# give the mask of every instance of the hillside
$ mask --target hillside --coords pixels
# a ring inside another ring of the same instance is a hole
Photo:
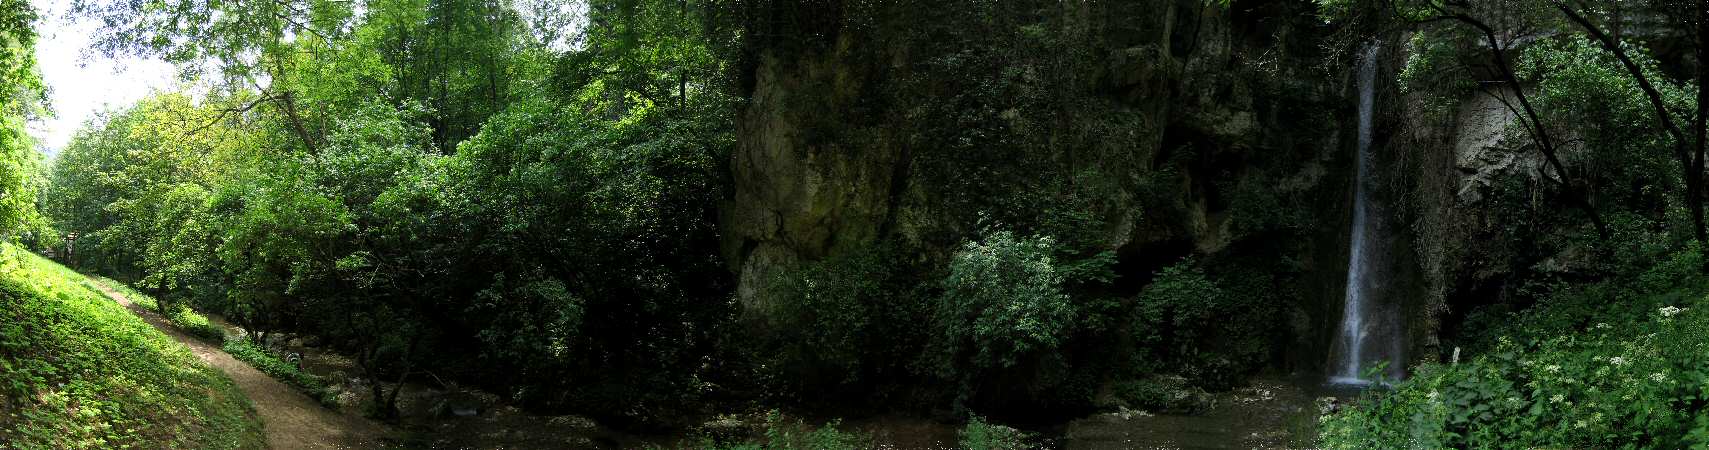
[[[193,356],[189,351],[86,284],[83,277],[55,263],[8,244],[0,247],[0,449],[97,448],[168,448],[235,449],[262,448],[261,426],[248,402],[229,379]]]

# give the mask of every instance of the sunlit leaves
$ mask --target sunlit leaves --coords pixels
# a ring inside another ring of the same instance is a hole
[[[25,132],[24,121],[36,115],[45,92],[35,64],[34,45],[36,37],[34,30],[36,15],[28,0],[0,0],[0,235],[10,234],[36,219],[33,204],[38,187],[39,155],[34,147],[34,142]]]

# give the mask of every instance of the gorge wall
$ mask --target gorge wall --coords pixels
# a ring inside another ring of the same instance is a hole
[[[768,280],[801,265],[881,240],[895,242],[920,259],[942,261],[985,222],[1002,222],[1030,232],[1052,232],[1050,216],[1079,216],[1085,248],[1116,251],[1122,295],[1132,295],[1157,269],[1186,257],[1262,260],[1289,273],[1286,327],[1294,344],[1278,359],[1293,369],[1319,369],[1339,316],[1345,276],[1353,146],[1352,54],[1334,54],[1334,42],[1358,42],[1317,20],[1311,2],[1236,2],[1228,7],[1193,1],[1152,0],[1120,4],[1007,4],[980,12],[951,8],[828,3],[773,5],[749,25],[740,82],[750,99],[740,114],[738,146],[731,159],[734,192],[722,209],[724,254],[739,279],[738,298],[750,313],[768,310]],[[1377,142],[1387,146],[1402,113],[1386,106]],[[1419,272],[1411,255],[1396,255],[1408,274]],[[1392,86],[1385,86],[1380,103],[1398,105]],[[939,103],[977,114],[942,114]],[[1400,274],[1396,286],[1414,286],[1414,275]]]

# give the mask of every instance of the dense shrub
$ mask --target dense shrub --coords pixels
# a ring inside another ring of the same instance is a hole
[[[912,321],[927,314],[920,274],[911,269],[894,245],[880,243],[813,263],[779,276],[769,287],[775,300],[769,305],[766,344],[761,352],[772,388],[796,395],[819,397],[844,389],[855,391],[912,376],[909,364],[919,353],[925,335]]]
[[[997,424],[990,423],[979,417],[974,417],[958,432],[959,448],[965,450],[1022,450],[1034,447],[1029,442],[1031,435],[1013,428]]]
[[[871,448],[870,437],[857,433],[840,431],[836,428],[841,424],[835,420],[818,427],[812,427],[799,420],[785,419],[778,411],[773,411],[767,417],[764,438],[755,442],[731,444],[723,444],[708,440],[702,441],[697,447],[716,450],[853,450]]]
[[[1198,385],[1217,390],[1230,388],[1268,361],[1279,324],[1274,315],[1280,310],[1277,295],[1269,274],[1230,266],[1230,273],[1241,276],[1231,282],[1218,282],[1198,262],[1189,259],[1165,268],[1140,293],[1130,331],[1142,352],[1140,369],[1144,372],[1165,372],[1182,374]],[[1224,283],[1243,288],[1235,291],[1225,287]]]
[[[1424,366],[1392,392],[1374,392],[1349,409],[1323,419],[1323,443],[1330,448],[1698,448],[1709,444],[1709,346],[1709,284],[1691,269],[1700,261],[1695,251],[1685,250],[1646,273],[1558,291],[1547,300],[1518,316],[1487,351],[1457,364]]]
[[[221,315],[259,336],[282,331],[313,335],[356,360],[368,379],[406,380],[427,366],[538,411],[573,411],[625,423],[657,422],[696,412],[707,393],[753,377],[764,399],[862,398],[877,405],[1084,406],[1110,381],[1172,371],[1224,387],[1267,360],[1262,344],[1274,279],[1209,268],[1173,269],[1137,300],[1137,284],[1115,287],[1118,275],[1115,246],[1138,233],[1174,236],[1194,197],[1235,217],[1232,240],[1305,227],[1297,199],[1270,189],[1279,173],[1222,181],[1225,168],[1306,160],[1286,150],[1313,146],[1247,141],[1223,149],[1208,138],[1172,132],[1164,149],[1161,123],[1104,73],[1112,51],[1135,57],[1124,28],[1081,20],[1084,13],[1137,21],[1146,14],[1104,4],[1066,11],[1053,2],[957,2],[956,6],[863,3],[835,13],[851,40],[841,63],[853,69],[835,83],[799,82],[787,96],[808,106],[777,113],[833,109],[838,115],[812,115],[786,133],[835,152],[905,148],[901,154],[867,159],[894,167],[890,219],[872,236],[857,236],[774,281],[763,328],[740,322],[727,258],[743,251],[718,224],[739,172],[731,167],[755,67],[740,67],[759,54],[793,66],[793,57],[729,22],[778,14],[766,3],[595,1],[584,11],[589,24],[567,50],[542,46],[506,2],[383,2],[352,10],[315,3],[310,27],[329,27],[313,39],[258,43],[250,33],[291,28],[270,17],[232,22],[234,4],[216,2],[140,12],[115,4],[122,34],[104,44],[228,68],[228,79],[272,79],[264,91],[226,85],[205,95],[161,94],[96,121],[65,150],[44,203],[61,230],[83,232],[84,264],[159,294],[160,308],[190,330],[206,327],[178,302]],[[229,53],[179,45],[226,33]],[[428,18],[454,33],[425,33],[417,18]],[[240,342],[235,352],[277,367]],[[1007,231],[973,232],[994,219]],[[855,99],[825,108],[831,97]]]
[[[1055,242],[1052,238],[1041,236],[1022,238],[1004,230],[988,233],[980,242],[969,242],[953,257],[932,314],[932,336],[926,362],[940,377],[962,383],[962,396],[970,395],[976,379],[1005,372],[1024,371],[1058,356],[1054,351],[1068,335],[1077,312],[1061,288],[1062,278],[1052,263]]]
[[[153,297],[142,293],[120,282],[102,277],[91,277],[95,283],[99,283],[123,296],[133,304],[161,314],[177,329],[202,340],[216,344],[222,344],[226,337],[223,329],[213,323],[205,316],[196,312],[187,305],[177,304],[163,304]]]
[[[429,166],[380,197],[376,208],[390,219],[377,231],[391,242],[374,252],[378,259],[419,269],[381,272],[387,288],[430,293],[449,301],[414,306],[424,311],[450,311],[456,313],[433,328],[473,330],[478,370],[486,381],[505,385],[511,397],[528,405],[550,408],[578,407],[583,411],[635,420],[653,420],[638,413],[688,407],[700,386],[695,373],[718,321],[729,317],[728,274],[716,250],[718,242],[711,209],[722,191],[715,171],[730,142],[717,115],[702,121],[670,121],[662,112],[640,114],[615,122],[580,107],[521,101],[491,120],[453,156]],[[450,266],[438,263],[449,260],[465,262]]]
[[[315,399],[324,406],[335,409],[338,405],[337,392],[329,387],[322,378],[304,371],[273,352],[256,346],[247,339],[230,339],[224,342],[223,350],[237,359],[244,362],[276,379],[280,380]]]
[[[204,316],[196,312],[186,305],[171,305],[169,311],[162,312],[174,326],[188,334],[202,340],[217,344],[223,343],[225,339],[224,331],[218,326],[212,323]]]

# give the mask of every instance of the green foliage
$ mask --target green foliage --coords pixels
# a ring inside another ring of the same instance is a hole
[[[1692,269],[1701,263],[1695,250],[1686,250],[1647,273],[1559,291],[1544,302],[1513,319],[1507,334],[1480,355],[1458,364],[1425,366],[1391,393],[1373,393],[1354,407],[1323,419],[1324,444],[1330,448],[1408,447],[1417,448],[1537,447],[1588,448],[1694,448],[1709,444],[1706,424],[1699,420],[1709,409],[1709,320],[1703,276]]]
[[[26,449],[155,447],[224,449],[264,447],[259,422],[235,384],[196,358],[189,350],[154,329],[88,285],[81,275],[7,244],[0,247],[0,440],[6,448]]]
[[[347,47],[360,50],[341,54],[359,54],[363,51],[372,52],[374,59],[357,67],[380,65],[388,66],[395,97],[424,105],[431,114],[432,143],[446,149],[475,134],[488,117],[501,111],[527,91],[514,86],[528,80],[516,78],[513,74],[530,70],[529,65],[537,55],[527,50],[528,39],[517,12],[506,2],[486,0],[427,1],[411,0],[394,0],[369,3],[363,26],[356,31],[358,44]],[[319,80],[303,79],[306,87],[321,85]]]
[[[1527,47],[1516,64],[1521,77],[1537,80],[1537,89],[1533,96],[1546,121],[1555,124],[1595,123],[1605,126],[1575,128],[1572,136],[1582,143],[1583,151],[1566,155],[1567,163],[1593,169],[1574,174],[1592,185],[1615,187],[1597,192],[1617,211],[1630,211],[1652,218],[1667,209],[1669,202],[1682,196],[1684,182],[1679,171],[1679,161],[1673,158],[1673,140],[1655,127],[1654,109],[1646,99],[1637,82],[1621,65],[1619,61],[1599,44],[1581,35],[1570,35]],[[1689,111],[1695,106],[1690,88],[1670,81],[1649,52],[1629,43],[1627,52],[1651,81],[1667,105],[1679,111]],[[1685,115],[1677,115],[1675,123],[1689,123]]]
[[[1141,292],[1137,301],[1135,321],[1131,322],[1130,333],[1144,351],[1142,371],[1165,369],[1185,375],[1195,383],[1213,389],[1226,389],[1239,382],[1267,358],[1276,337],[1276,315],[1279,309],[1272,300],[1276,294],[1269,275],[1256,270],[1232,267],[1234,275],[1228,283],[1233,289],[1210,277],[1199,263],[1189,259],[1163,269]]]
[[[139,292],[127,285],[104,277],[90,277],[94,282],[119,293],[135,305],[160,313],[176,328],[192,336],[214,344],[221,344],[227,339],[224,330],[212,322],[205,316],[196,312],[189,305],[163,303],[151,296]]]
[[[914,273],[894,245],[875,244],[870,247],[834,256],[779,276],[768,289],[774,296],[767,315],[771,322],[764,366],[775,373],[761,375],[777,381],[768,387],[800,395],[822,396],[839,388],[860,387],[910,376],[908,364],[919,352],[926,336],[913,322],[929,313]]]
[[[201,119],[215,114],[209,105],[193,103],[186,94],[168,93],[149,98],[136,105],[100,117],[80,131],[54,162],[49,185],[42,196],[42,210],[52,218],[58,231],[79,233],[75,264],[128,279],[144,279],[144,285],[172,291],[204,282],[215,270],[211,249],[216,245],[212,238],[221,221],[206,211],[209,193],[222,178],[236,174],[219,173],[243,155],[245,123],[221,121],[201,127]]]
[[[107,21],[96,46],[105,51],[162,56],[192,73],[219,70],[218,88],[199,101],[177,94],[158,95],[94,121],[62,154],[43,202],[59,230],[81,232],[77,262],[159,293],[162,311],[185,311],[176,302],[219,314],[254,333],[281,331],[315,334],[352,355],[369,377],[403,376],[423,364],[453,364],[531,407],[585,406],[584,412],[622,416],[658,408],[685,407],[700,385],[692,373],[729,305],[714,223],[733,126],[733,104],[720,87],[723,60],[711,57],[695,7],[675,2],[614,2],[596,7],[603,27],[587,31],[576,51],[550,52],[527,31],[522,17],[563,12],[496,1],[382,1],[354,9],[346,2],[309,1],[167,5],[79,1],[73,11]],[[458,354],[424,351],[452,347]]]
[[[34,45],[37,37],[33,29],[37,16],[29,1],[22,0],[0,0],[0,236],[7,236],[33,224],[37,219],[34,205],[36,194],[40,187],[36,177],[40,169],[40,156],[25,129],[26,120],[37,115],[45,97],[45,91],[36,67]]]
[[[162,312],[173,325],[190,335],[212,343],[222,343],[226,338],[224,331],[218,326],[213,324],[204,316],[197,313],[188,306],[184,305],[172,305],[171,310]]]
[[[1436,29],[1417,32],[1405,43],[1408,56],[1396,80],[1403,92],[1419,99],[1424,112],[1430,113],[1432,118],[1445,118],[1454,113],[1460,99],[1449,93],[1469,91],[1476,88],[1474,78],[1464,73],[1459,61],[1464,54],[1458,42],[1446,36],[1454,36]]]
[[[479,334],[485,357],[501,361],[538,361],[537,367],[549,367],[572,358],[584,317],[584,302],[574,296],[563,282],[536,274],[512,281],[503,273],[499,273],[489,287],[477,294],[474,308],[494,318]]]
[[[62,154],[42,202],[58,230],[82,233],[76,262],[157,293],[159,307],[188,329],[203,329],[192,310],[219,314],[257,335],[279,332],[313,335],[356,360],[366,379],[407,379],[427,368],[481,384],[526,407],[647,423],[697,411],[717,384],[754,374],[768,399],[805,399],[823,392],[870,395],[877,404],[919,397],[958,397],[963,403],[1085,405],[1107,381],[1177,371],[1222,387],[1267,361],[1278,286],[1292,281],[1235,267],[1173,268],[1138,299],[1118,279],[1116,246],[1138,227],[1168,228],[1189,209],[1182,191],[1206,188],[1234,217],[1230,239],[1294,236],[1312,227],[1296,197],[1271,189],[1274,176],[1198,176],[1225,157],[1291,165],[1301,144],[1248,141],[1223,149],[1197,138],[1155,153],[1167,121],[1132,105],[1140,87],[1110,87],[1109,53],[1174,57],[1148,43],[1132,49],[1128,29],[1096,30],[1053,2],[958,2],[948,5],[850,3],[842,29],[809,29],[793,36],[825,46],[835,30],[855,39],[837,47],[839,65],[875,68],[787,89],[790,103],[849,110],[848,118],[816,116],[792,132],[833,151],[899,147],[892,206],[930,213],[916,234],[895,233],[841,247],[772,282],[767,336],[737,362],[713,356],[745,351],[731,276],[720,208],[732,201],[732,151],[755,58],[791,64],[790,54],[756,46],[779,36],[720,28],[732,20],[765,20],[744,2],[592,1],[572,46],[549,47],[557,35],[528,29],[534,19],[564,20],[551,2],[381,0],[363,3],[311,0],[164,3],[78,0],[73,10],[105,21],[96,42],[103,51],[158,55],[215,85],[206,95],[161,94],[92,122]],[[232,352],[286,379],[299,378],[240,341]],[[1111,5],[1089,5],[1115,23],[1148,15]],[[1302,129],[1317,129],[1320,116],[1281,108],[1264,114],[1293,117]],[[962,242],[991,220],[1010,227]],[[383,391],[375,391],[377,412],[390,415]],[[909,385],[946,380],[951,387],[935,390]]]
[[[522,399],[560,405],[575,397],[601,410],[645,398],[669,404],[682,404],[676,398],[650,395],[679,395],[690,381],[674,368],[696,364],[688,350],[706,339],[705,330],[691,324],[715,317],[728,304],[717,288],[725,282],[710,210],[720,196],[719,160],[731,144],[721,115],[693,121],[670,120],[665,110],[641,109],[615,122],[580,107],[523,101],[490,121],[480,134],[460,146],[456,155],[433,167],[420,181],[400,185],[383,200],[397,220],[387,234],[410,237],[404,259],[426,262],[450,258],[487,264],[455,267],[424,267],[426,277],[399,284],[450,292],[484,293],[458,308],[485,337],[482,358],[494,365],[495,372],[529,385],[551,386],[560,396]],[[544,343],[559,348],[548,358],[509,358],[516,342]],[[434,243],[457,240],[472,233],[483,237],[470,245],[445,246]],[[609,370],[637,371],[645,380],[608,376]],[[585,107],[605,108],[597,96]],[[531,326],[538,317],[553,318],[539,327]],[[590,378],[576,383],[574,373]],[[654,349],[635,353],[636,346]]]
[[[333,246],[349,229],[349,210],[336,199],[324,194],[312,184],[312,168],[301,161],[286,160],[275,163],[262,175],[251,179],[244,185],[229,187],[214,200],[217,209],[238,209],[238,213],[230,217],[218,253],[224,272],[229,275],[230,289],[216,309],[239,325],[251,330],[276,330],[291,324],[308,308],[292,301],[292,296],[318,294],[335,289],[333,261],[337,256]]]
[[[1061,288],[1062,278],[1052,263],[1055,243],[1052,238],[1043,236],[1020,238],[1007,231],[992,231],[979,242],[969,242],[953,257],[932,314],[932,335],[924,361],[938,376],[962,383],[965,397],[974,379],[1011,370],[1031,368],[1045,360],[1059,357],[1054,351],[1067,337],[1078,313]]]
[[[1020,450],[1034,447],[1028,442],[1033,438],[1029,434],[1006,426],[990,423],[979,417],[973,417],[963,429],[958,432],[959,441],[959,448],[965,450]]]
[[[707,440],[700,443],[699,448],[719,450],[851,450],[871,448],[871,438],[861,434],[837,430],[839,422],[833,421],[818,427],[811,427],[797,419],[787,419],[774,409],[767,417],[764,438],[756,442],[733,444],[722,444]]]
[[[225,340],[223,347],[225,352],[274,378],[282,381],[316,400],[324,406],[330,408],[338,408],[337,391],[328,386],[321,377],[306,372],[272,352],[255,346],[249,339],[233,339]]]
[[[1023,358],[1047,352],[1059,345],[1067,327],[1074,319],[1075,313],[1061,289],[1062,280],[1051,260],[1055,242],[1049,237],[1016,238],[1011,232],[999,231],[988,234],[981,242],[969,242],[953,259],[943,286],[944,293],[935,312],[941,351],[955,355],[954,360],[968,358],[973,368],[1005,368],[1015,366]]]

